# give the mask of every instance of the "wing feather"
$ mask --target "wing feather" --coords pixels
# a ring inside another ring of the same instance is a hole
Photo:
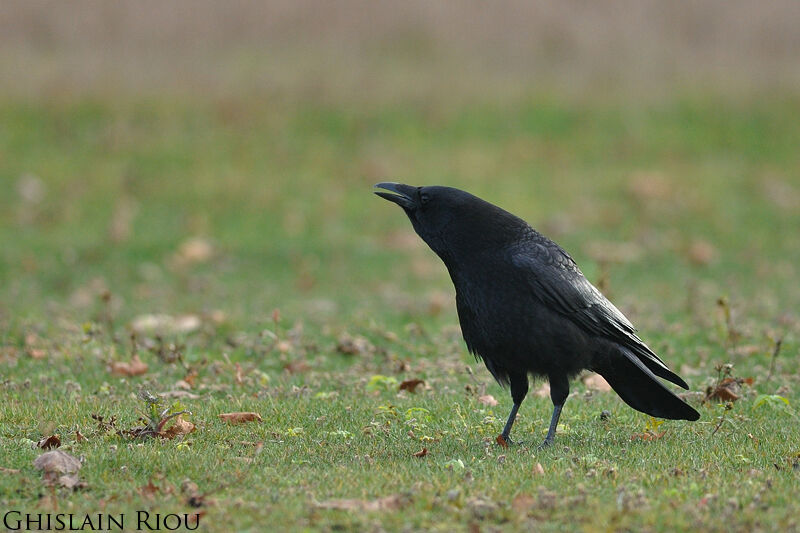
[[[687,389],[685,381],[668,369],[661,359],[639,338],[633,325],[602,293],[587,280],[574,261],[559,245],[536,233],[535,239],[526,241],[511,249],[511,262],[517,269],[521,270],[536,297],[555,311],[567,317],[591,334],[605,337],[630,349],[654,373]]]

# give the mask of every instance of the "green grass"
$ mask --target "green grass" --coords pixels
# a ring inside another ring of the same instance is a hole
[[[486,530],[797,530],[800,447],[798,366],[800,231],[800,100],[793,96],[734,101],[711,94],[648,104],[567,100],[539,94],[511,102],[320,103],[298,98],[241,96],[222,100],[171,97],[0,99],[0,467],[20,470],[0,476],[0,510],[125,513],[132,522],[137,511],[193,513],[180,484],[190,478],[207,495],[200,526],[206,531],[262,530],[268,523],[294,529]],[[697,423],[665,422],[657,440],[631,439],[644,431],[649,418],[626,407],[613,393],[589,391],[578,380],[564,411],[555,447],[538,451],[552,409],[548,399],[531,395],[523,406],[514,433],[529,444],[505,450],[493,444],[512,402],[484,368],[467,355],[457,330],[450,282],[442,265],[414,236],[401,211],[371,195],[371,184],[384,180],[462,186],[518,214],[560,242],[639,327],[643,338],[699,392],[716,381],[718,364],[733,363],[735,376],[755,378],[730,409],[692,396],[703,417]],[[181,400],[198,429],[184,439],[131,441],[100,430],[90,415],[116,416],[122,430],[137,425],[140,387],[158,393],[175,390],[189,368],[197,372],[192,399]],[[108,362],[130,358],[129,324],[141,314],[197,314],[203,326],[192,334],[169,334],[164,341],[178,343],[183,361],[169,363],[156,356],[154,333],[139,334],[137,351],[150,368],[144,376],[120,378],[107,371]],[[85,458],[80,491],[47,488],[32,464],[38,439],[58,433],[66,451]],[[374,511],[329,510],[319,503],[339,499],[374,500],[399,494],[399,507]],[[212,255],[192,264],[181,260],[180,245],[196,235],[212,245]],[[397,393],[397,383],[374,387],[375,375],[426,381],[416,394]],[[257,411],[264,421],[231,427],[216,416],[229,411]],[[370,348],[353,356],[336,349],[344,333],[365,337]],[[780,394],[789,407],[756,406],[760,394]],[[773,338],[785,338],[769,379]],[[478,397],[493,395],[500,405],[487,406]],[[151,481],[160,488],[154,495],[141,489]],[[719,299],[729,301],[730,323]]]

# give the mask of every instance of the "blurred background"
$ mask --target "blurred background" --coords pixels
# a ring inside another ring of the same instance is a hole
[[[713,326],[721,297],[729,301],[741,327],[797,329],[800,251],[800,4],[792,1],[457,2],[291,1],[259,2],[169,1],[2,2],[0,17],[0,315],[4,335],[33,324],[43,328],[100,319],[108,312],[126,323],[143,314],[191,314],[255,330],[279,308],[288,320],[321,326],[422,321],[443,325],[456,322],[446,270],[414,235],[400,210],[370,194],[375,181],[452,185],[467,189],[516,213],[566,247],[595,281],[645,329],[661,330],[667,322]]]

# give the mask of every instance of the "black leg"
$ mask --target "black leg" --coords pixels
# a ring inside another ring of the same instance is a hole
[[[521,404],[527,394],[529,385],[527,375],[510,376],[510,383],[512,399],[514,403],[501,435],[504,440],[509,444],[513,444],[510,438],[510,432]]]
[[[546,447],[553,444],[556,430],[563,406],[569,394],[569,383],[568,378],[564,375],[558,376],[550,376],[551,399],[554,406],[552,417],[546,438],[540,447]]]

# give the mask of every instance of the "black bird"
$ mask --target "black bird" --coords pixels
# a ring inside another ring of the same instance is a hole
[[[524,220],[463,190],[439,186],[416,187],[397,183],[378,183],[376,194],[402,207],[417,233],[442,260],[447,268],[456,290],[456,304],[463,337],[469,351],[483,362],[499,384],[510,387],[513,406],[502,433],[505,442],[511,442],[509,435],[518,410],[528,391],[529,375],[548,378],[554,408],[548,432],[542,446],[552,445],[562,408],[569,394],[569,380],[586,368],[599,373],[628,405],[651,416],[670,419],[698,420],[699,413],[666,388],[656,376],[688,389],[686,382],[668,368],[654,352],[638,337],[631,322],[586,279],[572,258],[558,245],[529,226]]]

